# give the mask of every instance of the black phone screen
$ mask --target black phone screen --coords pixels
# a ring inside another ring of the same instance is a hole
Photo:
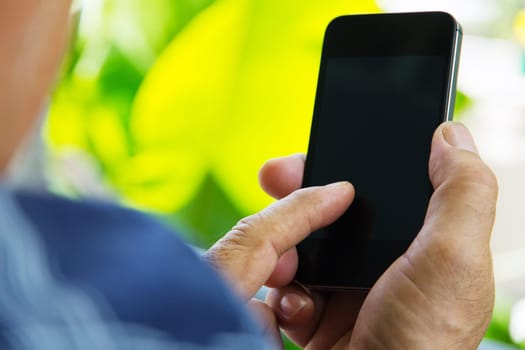
[[[438,52],[406,53],[394,51],[390,54],[362,53],[355,55],[327,55],[323,57],[310,144],[305,171],[303,186],[321,185],[343,180],[352,182],[356,191],[356,197],[348,211],[332,225],[316,232],[298,246],[299,268],[296,279],[310,285],[370,287],[391,263],[404,252],[421,228],[432,189],[428,174],[428,164],[432,135],[435,129],[443,120],[450,67],[450,56]]]

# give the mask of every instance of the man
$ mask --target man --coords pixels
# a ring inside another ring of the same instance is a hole
[[[295,246],[313,230],[331,223],[347,209],[354,197],[353,185],[345,182],[299,190],[304,162],[302,155],[270,160],[260,171],[261,186],[279,201],[261,212],[242,220],[205,254],[205,258],[235,291],[235,297],[209,267],[198,259],[164,228],[150,219],[130,211],[97,203],[77,203],[46,195],[3,192],[3,214],[4,231],[5,245],[18,232],[24,232],[28,242],[40,242],[49,258],[39,260],[55,277],[40,283],[66,297],[56,301],[49,293],[46,302],[36,303],[30,297],[17,301],[24,312],[13,312],[8,300],[0,304],[0,340],[11,347],[51,322],[58,322],[62,327],[47,333],[74,338],[89,330],[89,322],[82,322],[72,328],[68,311],[73,314],[75,300],[84,300],[83,314],[90,313],[99,325],[119,321],[127,329],[125,333],[105,332],[107,336],[133,339],[133,329],[152,344],[152,332],[170,343],[188,349],[190,345],[219,348],[265,347],[264,342],[258,342],[261,333],[242,305],[242,300],[250,305],[268,333],[277,336],[279,326],[299,345],[312,349],[476,349],[489,323],[493,306],[494,286],[489,241],[495,214],[497,184],[494,175],[481,160],[468,130],[460,124],[446,123],[436,129],[428,168],[434,189],[423,228],[407,252],[390,267],[367,295],[307,292],[291,283],[297,266]],[[0,7],[0,166],[5,168],[42,107],[56,73],[66,39],[70,0],[20,0],[1,2]],[[27,270],[17,269],[13,280],[0,275],[1,281],[18,281],[24,297],[30,288],[23,288]],[[251,300],[263,285],[271,287],[266,302]],[[6,267],[24,266],[25,261],[15,256]],[[102,303],[112,312],[100,312]],[[25,323],[17,321],[20,314],[25,314]],[[83,343],[77,340],[75,347],[82,348]],[[73,308],[61,308],[62,302]]]

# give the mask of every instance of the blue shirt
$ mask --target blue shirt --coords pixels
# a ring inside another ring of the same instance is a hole
[[[144,329],[176,342],[204,346],[212,346],[221,338],[237,335],[239,339],[263,339],[262,331],[245,308],[212,268],[205,263],[167,227],[148,216],[132,210],[105,203],[69,200],[46,194],[15,192],[13,201],[38,237],[54,277],[62,284],[84,293],[94,300],[104,319],[140,329]],[[265,340],[257,343],[263,347]]]

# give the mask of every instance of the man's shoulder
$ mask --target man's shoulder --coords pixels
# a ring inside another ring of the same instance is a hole
[[[51,221],[60,224],[77,224],[79,219],[84,223],[83,227],[88,228],[99,225],[107,225],[114,228],[145,226],[152,226],[164,231],[170,230],[149,215],[108,201],[92,199],[75,199],[62,197],[46,192],[24,191],[20,190],[13,192],[15,198],[20,206],[26,213],[32,221],[38,220],[39,223]]]
[[[168,227],[149,215],[113,204],[99,201],[78,201],[43,193],[18,192],[14,193],[16,200],[40,235],[59,272],[67,282],[95,292],[105,297],[118,318],[129,323],[145,325],[168,332],[179,340],[192,342],[196,340],[206,341],[205,335],[212,336],[224,333],[258,333],[258,328],[244,308],[214,271],[206,264]]]

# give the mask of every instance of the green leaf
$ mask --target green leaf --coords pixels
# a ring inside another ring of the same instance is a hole
[[[204,179],[198,191],[190,203],[177,212],[174,216],[168,217],[168,220],[173,223],[175,227],[183,228],[182,232],[190,242],[204,248],[208,248],[233,227],[236,222],[245,215],[237,208],[228,195],[219,185],[212,175],[208,174]]]
[[[125,193],[127,200],[136,204],[169,211],[186,203],[202,180],[206,165],[201,154],[173,150],[166,159],[166,151],[152,152],[146,148],[137,151],[129,127],[130,111],[136,92],[149,68],[157,56],[178,32],[195,16],[214,0],[104,0],[99,2],[86,2],[81,15],[75,42],[72,46],[66,64],[63,78],[54,95],[46,128],[46,137],[54,154],[68,153],[72,147],[86,151],[95,157],[104,171],[106,179],[116,186],[119,191]],[[55,183],[68,180],[54,178]],[[172,200],[163,199],[171,196],[176,199]],[[179,183],[189,185],[182,188]],[[93,4],[101,5],[93,8]]]
[[[497,294],[496,299],[495,306],[491,322],[486,333],[485,338],[495,340],[504,343],[509,344],[513,344],[513,340],[512,342],[509,331],[510,317],[512,306],[510,300]]]
[[[456,95],[456,100],[455,104],[454,117],[456,119],[461,119],[461,117],[462,113],[468,109],[473,103],[472,99],[467,95],[460,91],[458,91]]]
[[[210,6],[197,17],[175,38],[150,71],[139,91],[133,108],[131,128],[139,150],[145,148],[154,152],[167,148],[184,152],[195,152],[202,155],[210,163],[213,174],[243,212],[252,212],[269,203],[270,199],[260,190],[257,181],[257,171],[267,158],[305,151],[312,112],[323,32],[329,21],[337,15],[358,12],[370,12],[378,10],[373,1],[298,1],[256,0],[240,2],[231,0],[220,0]],[[192,184],[179,183],[183,188]]]

